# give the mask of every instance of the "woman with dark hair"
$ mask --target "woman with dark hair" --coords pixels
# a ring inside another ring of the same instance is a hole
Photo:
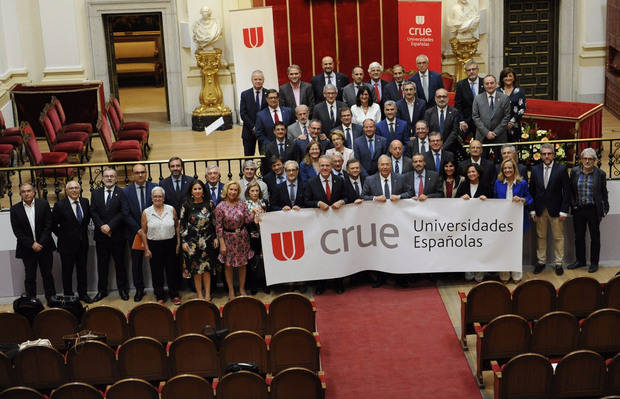
[[[499,91],[504,93],[509,97],[511,104],[511,119],[510,119],[507,127],[508,131],[508,140],[511,142],[519,141],[521,134],[521,120],[526,110],[526,102],[525,91],[519,87],[516,73],[512,68],[506,67],[500,72],[499,81]]]
[[[444,163],[443,167],[440,172],[443,182],[443,192],[445,198],[455,198],[458,190],[464,181],[464,177],[457,173],[457,167],[454,161],[449,160]]]
[[[321,150],[321,146],[319,142],[313,141],[307,145],[305,154],[303,159],[301,163],[300,162],[299,178],[302,184],[304,184],[309,180],[317,175],[319,170],[319,157],[322,155]]]
[[[205,187],[201,180],[194,180],[191,184],[185,201],[180,212],[180,236],[184,259],[183,274],[184,278],[193,278],[198,298],[210,300],[211,275],[214,271],[214,260],[215,250],[218,246],[218,241],[215,232],[215,221],[214,214],[215,206],[209,196],[204,197]]]
[[[377,124],[381,119],[381,109],[379,104],[373,102],[372,94],[369,88],[364,85],[358,89],[356,100],[356,104],[351,107],[352,118],[352,122],[361,125],[367,119],[373,119]]]
[[[260,288],[267,292],[263,259],[259,224],[254,221],[249,223],[247,227],[250,238],[250,244],[251,248],[254,252],[254,256],[249,263],[247,283],[253,296],[257,291]],[[255,215],[261,215],[265,213],[267,205],[263,198],[262,192],[258,183],[255,181],[248,184],[245,191],[246,204],[249,212],[255,212]]]
[[[461,184],[456,193],[456,197],[468,200],[472,198],[478,198],[485,201],[488,198],[492,198],[492,194],[491,189],[485,182],[480,180],[480,177],[483,171],[480,165],[471,162],[465,169],[466,177],[465,181]]]

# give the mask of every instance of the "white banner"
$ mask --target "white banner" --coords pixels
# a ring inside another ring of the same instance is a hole
[[[381,203],[366,201],[359,205],[348,205],[338,210],[303,209],[299,211],[268,212],[260,224],[267,285],[289,282],[315,280],[342,277],[366,270],[375,270],[392,273],[456,272],[475,271],[518,271],[522,270],[523,205],[505,200],[430,199],[423,202],[409,200]]]
[[[248,9],[230,10],[230,31],[231,35],[235,70],[236,100],[238,105],[243,91],[252,87],[251,74],[254,70],[262,70],[265,78],[264,87],[270,89],[279,89],[276,62],[272,7],[258,7]]]

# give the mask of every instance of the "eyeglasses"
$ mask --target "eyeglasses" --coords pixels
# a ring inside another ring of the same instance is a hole
[[[594,161],[595,159],[591,157],[582,157],[582,160],[587,161]]]
[[[285,169],[286,172],[295,172],[299,169]]]
[[[464,70],[466,70],[466,72],[472,72],[478,70],[478,68],[468,68]]]
[[[437,98],[446,98],[449,96],[447,95],[436,95]]]

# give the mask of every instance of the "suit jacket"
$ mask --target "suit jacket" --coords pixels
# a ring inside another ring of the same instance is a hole
[[[609,211],[608,192],[606,186],[606,175],[604,171],[596,167],[595,166],[593,172],[592,187],[593,197],[599,219],[603,218]],[[583,173],[581,166],[578,166],[571,169],[570,180],[572,204],[573,209],[577,208],[579,204],[578,187],[579,176]]]
[[[377,162],[380,155],[388,153],[388,149],[387,140],[383,137],[376,134],[374,136],[374,153],[372,158],[368,148],[368,143],[365,135],[355,139],[353,148],[356,159],[360,161],[360,164],[363,170],[369,175],[375,174],[378,169]]]
[[[407,122],[401,119],[395,118],[394,135],[390,134],[389,127],[387,119],[385,119],[376,124],[376,134],[377,134],[387,139],[388,148],[392,141],[396,139],[400,140],[404,148],[409,141],[410,133]]]
[[[311,84],[306,82],[301,81],[300,84],[300,98],[301,104],[296,103],[291,83],[287,82],[279,87],[279,101],[281,107],[287,107],[293,110],[299,105],[304,104],[308,106],[310,114],[312,113],[312,110],[315,103],[313,90]]]
[[[387,101],[387,100],[391,100],[396,102],[404,98],[399,93],[398,87],[395,81],[391,81],[386,84],[383,89],[383,96],[382,100]],[[401,84],[401,90],[402,88],[402,84],[404,84],[404,80]]]
[[[283,183],[277,185],[274,191],[273,197],[270,205],[272,211],[280,211],[285,206],[292,207],[296,205],[300,207],[304,207],[305,203],[304,198],[304,189],[303,185],[298,178],[295,184],[295,200],[293,204],[290,199],[289,192],[288,180]]]
[[[342,100],[349,108],[356,104],[357,95],[355,89],[355,83],[352,82],[346,85],[343,89],[343,96]],[[376,102],[374,91],[374,89],[365,82],[362,82],[361,86],[362,85],[367,87],[371,91],[373,102]]]
[[[334,121],[332,122],[329,115],[328,106],[326,100],[316,104],[314,108],[313,118],[321,120],[322,125],[322,132],[327,134],[336,126],[341,124],[340,115],[340,110],[347,105],[341,101],[335,101],[336,106],[336,110],[334,112]]]
[[[479,179],[478,187],[473,197],[471,196],[471,192],[469,179],[465,178],[463,182],[458,188],[456,193],[456,197],[460,197],[466,194],[473,198],[477,198],[483,195],[489,198],[493,198],[492,190],[486,183]]]
[[[216,206],[222,199],[221,195],[223,187],[224,187],[224,183],[220,182],[217,183],[216,197],[216,201],[214,201],[214,206]],[[210,199],[211,197],[211,192],[210,185],[207,181],[205,184],[205,191],[207,191],[204,196],[208,196]]]
[[[291,139],[293,140],[297,139],[300,135],[304,134],[302,128],[298,122],[298,120],[297,120],[287,127],[287,139]],[[309,123],[308,121],[308,126],[309,128]],[[307,130],[309,130],[307,127],[306,131]]]
[[[434,97],[435,95],[435,91],[440,88],[444,88],[443,80],[440,74],[434,71],[428,70],[429,79],[428,85],[429,93],[425,93],[422,84],[419,72],[417,72],[411,76],[408,80],[413,81],[416,85],[417,89],[416,91],[418,98],[421,98],[425,100],[428,108],[436,105]]]
[[[372,200],[374,196],[379,196],[383,195],[383,191],[384,179],[379,172],[378,172],[373,175],[366,178],[363,187],[362,198],[365,200]],[[408,198],[408,187],[403,176],[395,173],[390,173],[391,190],[390,194],[401,195],[401,198]]]
[[[460,113],[463,121],[468,124],[468,133],[475,133],[475,127],[472,118],[472,107],[474,98],[468,78],[466,78],[456,83],[455,94],[455,107]],[[478,77],[477,87],[478,86],[477,94],[485,92],[482,78]]]
[[[265,146],[264,151],[265,158],[261,164],[261,171],[263,176],[264,176],[271,171],[271,165],[269,165],[269,161],[274,155],[283,158],[283,162],[290,160],[300,161],[299,157],[295,148],[295,140],[287,138],[285,141],[284,152],[282,156],[280,156],[277,140],[272,141]]]
[[[36,241],[43,246],[43,251],[54,251],[56,247],[51,236],[53,220],[49,203],[45,200],[37,198],[33,199],[35,208],[35,234],[33,235],[22,201],[13,205],[10,209],[10,218],[12,229],[17,241],[15,258],[29,258],[37,254],[32,250],[32,246],[35,241],[34,237],[36,237]]]
[[[264,175],[262,179],[263,181],[267,186],[269,193],[269,198],[273,198],[274,193],[276,188],[280,183],[277,182],[277,178],[274,172],[272,171],[271,171]],[[286,180],[286,174],[283,170],[282,176],[284,180],[285,182]]]
[[[524,232],[529,228],[530,224],[530,218],[528,214],[532,204],[533,200],[529,192],[527,180],[523,179],[518,183],[513,184],[513,191],[512,195],[520,197],[525,199],[524,210],[524,225],[523,223]],[[507,183],[503,182],[497,179],[494,184],[493,193],[493,197],[499,199],[506,199]]]
[[[353,147],[353,141],[357,138],[363,135],[363,128],[360,124],[351,123],[350,127],[351,131],[350,132],[352,137],[351,141],[346,135],[346,128],[341,124],[334,127],[330,132],[330,133],[336,130],[341,130],[345,135],[345,147],[352,149]]]
[[[475,138],[484,143],[503,143],[508,141],[507,125],[511,116],[511,109],[509,97],[502,93],[496,90],[494,101],[494,111],[491,116],[486,90],[476,96],[472,106],[472,118],[476,128],[476,133]],[[489,131],[493,131],[497,135],[495,139],[491,140],[487,139],[486,135]]]
[[[404,99],[397,101],[396,105],[397,109],[397,118],[406,121],[408,125],[408,129],[411,137],[415,134],[415,124],[421,119],[423,119],[425,108],[426,110],[426,101],[417,97],[414,102],[413,115],[410,115],[406,100]]]
[[[253,87],[242,92],[240,98],[240,116],[243,122],[242,137],[250,137],[249,135],[253,134],[252,131],[255,127],[256,119],[256,115],[260,110],[267,107],[266,95],[264,89],[262,90],[261,94],[262,96],[260,109],[257,109],[255,98],[255,92]]]
[[[434,151],[430,150],[424,153],[425,166],[426,170],[436,171],[435,154],[434,156]],[[440,155],[440,163],[439,174],[442,169],[444,164],[449,161],[455,162],[455,158],[453,153],[449,151],[442,149]]]
[[[106,208],[105,199],[106,192],[105,188],[101,188],[94,191],[91,196],[91,216],[95,227],[94,232],[94,241],[101,241],[109,240],[116,241],[123,241],[125,237],[124,226],[124,215],[122,209],[123,205],[126,201],[124,191],[115,185],[112,194],[112,198]],[[107,224],[110,228],[111,232],[111,238],[101,232],[100,227]]]
[[[543,163],[534,166],[530,178],[530,193],[534,201],[534,209],[537,216],[541,215],[545,208],[551,217],[558,217],[560,212],[568,213],[571,200],[571,194],[570,183],[566,167],[554,161],[550,174],[547,188],[544,187]]]
[[[432,198],[443,198],[443,191],[442,180],[439,174],[433,171],[425,170],[424,189],[424,193],[427,197]],[[412,198],[416,196],[416,191],[417,187],[414,187],[415,179],[415,170],[410,172],[403,176],[403,177],[407,186],[407,198]]]
[[[367,82],[364,82],[370,87],[372,94],[373,92],[373,102],[377,102],[381,107],[382,114],[383,116],[383,105],[386,100],[385,97],[385,88],[388,84],[389,82],[382,79],[380,79],[380,90],[381,96],[380,101],[377,101],[376,96],[374,85],[374,83],[372,80]]]
[[[83,216],[82,222],[78,222],[77,218],[73,210],[72,201],[67,197],[55,204],[52,211],[53,225],[52,229],[58,238],[57,248],[60,253],[69,253],[76,252],[80,247],[82,243],[88,246],[88,227],[91,217],[90,205],[88,200],[80,197],[79,201]]]
[[[493,162],[484,158],[481,158],[480,165],[483,171],[480,177],[480,181],[485,183],[489,190],[492,190],[495,181],[497,177],[497,173],[494,171],[496,170]],[[459,173],[467,179],[465,168],[471,163],[471,158],[467,158],[459,163]]]
[[[411,158],[406,156],[403,154],[400,159],[399,162],[399,174],[403,175],[409,172],[413,171],[412,160]],[[395,173],[394,164],[394,160],[393,156],[390,156],[390,157],[392,164],[392,173]]]
[[[444,111],[444,127],[443,132],[440,128],[438,108],[434,107],[427,109],[424,115],[424,119],[427,123],[429,127],[429,132],[437,131],[441,133],[443,143],[443,147],[455,153],[455,147],[460,145],[457,138],[459,133],[459,123],[462,118],[459,113],[455,108],[448,105]]]
[[[142,210],[140,210],[140,206],[137,197],[137,190],[134,182],[123,189],[124,197],[123,196],[122,211],[124,216],[126,227],[126,239],[133,239],[137,232],[141,227],[141,218],[143,210],[152,205],[151,190],[158,185],[154,183],[146,181],[145,186],[145,200],[146,204]]]
[[[354,201],[356,196],[354,192],[350,192],[344,182],[344,180],[337,177],[332,176],[332,184],[330,188],[331,195],[328,201],[321,179],[321,175],[319,174],[304,184],[304,193],[305,207],[310,208],[318,208],[318,202],[321,201],[331,206],[331,205],[342,199],[346,204]]]
[[[312,77],[311,82],[312,87],[314,91],[315,104],[324,101],[325,99],[323,95],[323,89],[325,85],[325,76],[323,72]],[[343,98],[342,95],[343,88],[349,83],[349,79],[347,75],[335,71],[331,73],[336,75],[335,82],[331,82],[336,86],[338,93],[337,100],[342,101]]]
[[[168,177],[162,180],[159,185],[165,190],[165,203],[170,205],[174,207],[177,213],[177,216],[180,215],[180,209],[182,205],[185,201],[191,184],[194,180],[193,178],[182,174],[181,177],[181,190],[178,192],[175,190],[174,183],[171,176]]]
[[[520,163],[517,164],[517,165],[520,176],[525,180],[529,182],[529,177],[527,171],[527,166],[524,165]],[[496,175],[499,175],[501,166],[501,162],[500,164],[496,164]]]
[[[418,137],[414,135],[410,139],[405,148],[404,155],[410,158],[414,155],[418,153],[422,153],[426,151],[420,151],[420,146],[419,142]],[[430,149],[429,140],[428,142],[428,137],[427,135],[425,146]]]
[[[301,163],[305,154],[306,149],[310,141],[310,137],[306,137],[306,139],[298,139],[295,141],[294,152],[294,156],[296,160],[299,159],[298,163]],[[331,143],[328,139],[326,140],[320,140],[319,138],[319,142],[321,149],[321,153],[324,154],[327,149],[331,147]]]
[[[355,195],[355,199],[361,198],[361,196],[363,192],[363,186],[365,182],[366,177],[367,176],[360,173],[359,178],[358,176],[359,182],[359,190],[360,192],[359,197],[350,179],[350,177],[347,172],[344,172],[344,176],[345,176],[344,180],[348,190],[354,195]]]
[[[260,146],[263,148],[270,142],[275,140],[275,136],[273,132],[274,123],[271,109],[268,107],[258,112],[256,116],[256,136]],[[280,107],[282,119],[283,122],[288,126],[295,122],[295,116],[293,110],[287,107]]]

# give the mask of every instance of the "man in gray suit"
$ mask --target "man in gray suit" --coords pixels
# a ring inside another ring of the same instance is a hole
[[[307,106],[310,111],[311,111],[315,103],[313,91],[311,84],[306,82],[301,81],[301,68],[297,65],[290,65],[287,70],[288,82],[280,86],[279,90],[280,98],[280,105],[288,107],[292,109],[296,109],[296,107],[303,104]]]
[[[364,71],[363,67],[359,66],[355,66],[352,71],[352,75],[353,82],[345,86],[343,90],[343,102],[347,104],[348,107],[351,107],[356,104],[357,93],[360,87],[364,86],[368,87],[373,96],[373,102],[375,101],[374,94],[374,89],[368,84],[363,81],[364,77]]]
[[[287,139],[296,140],[299,136],[308,134],[309,124],[309,107],[303,104],[296,107],[295,110],[297,120],[292,124],[288,126],[287,131]]]
[[[506,143],[508,138],[507,131],[507,125],[510,119],[510,99],[504,94],[496,90],[497,86],[497,79],[492,75],[487,75],[483,81],[485,91],[477,95],[474,99],[472,107],[472,116],[476,129],[475,139],[487,144]]]
[[[378,172],[365,180],[363,187],[362,199],[367,200],[371,200],[381,202],[386,202],[387,200],[396,201],[402,198],[407,198],[407,189],[403,177],[392,172],[392,166],[390,157],[386,155],[381,155],[378,160]]]

